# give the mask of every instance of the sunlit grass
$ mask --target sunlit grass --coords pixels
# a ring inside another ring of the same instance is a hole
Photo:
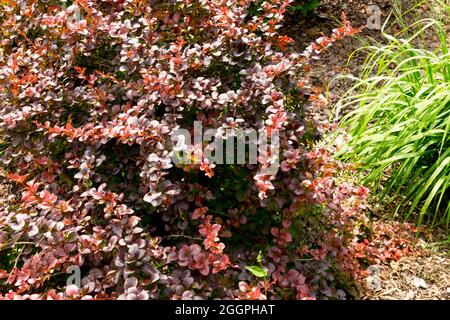
[[[449,6],[439,1],[444,19],[428,19],[419,21],[405,28],[399,33],[393,36],[383,31],[388,44],[368,46],[360,49],[369,52],[360,76],[355,80],[355,84],[337,105],[337,111],[350,106],[354,109],[344,117],[341,124],[351,134],[351,140],[340,153],[341,158],[361,164],[362,181],[370,186],[380,200],[389,201],[397,201],[395,214],[404,213],[405,218],[410,218],[413,213],[417,213],[418,226],[425,222],[431,227],[444,224],[448,227],[450,220],[450,59],[446,29]],[[426,43],[427,36],[431,30],[435,35],[440,47],[433,48]],[[384,178],[388,172],[388,179]]]

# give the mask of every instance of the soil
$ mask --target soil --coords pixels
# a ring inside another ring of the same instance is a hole
[[[388,265],[381,265],[377,275],[378,285],[373,285],[369,286],[364,284],[360,294],[362,299],[367,300],[443,300],[450,299],[450,259],[448,254],[436,252],[436,250],[431,250],[422,256],[414,256],[406,257],[397,262],[393,262]]]

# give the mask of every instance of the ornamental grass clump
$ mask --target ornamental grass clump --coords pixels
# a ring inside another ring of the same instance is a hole
[[[338,108],[354,108],[342,119],[342,127],[349,130],[350,141],[341,151],[342,158],[359,163],[364,173],[362,179],[371,188],[379,191],[379,200],[393,201],[397,209],[395,214],[404,213],[407,219],[414,214],[418,225],[425,223],[432,226],[445,224],[448,228],[450,220],[450,61],[447,36],[449,7],[442,3],[446,21],[427,19],[414,23],[395,36],[385,34],[387,45],[369,46],[361,49],[369,52],[362,72],[356,83],[339,103]],[[431,31],[438,43],[437,48],[432,48],[429,42]]]

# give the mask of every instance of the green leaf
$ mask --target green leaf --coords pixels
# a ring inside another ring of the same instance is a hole
[[[267,276],[267,272],[262,268],[258,266],[246,266],[246,269],[250,271],[253,275],[257,277],[261,277],[262,278]]]
[[[66,236],[66,241],[69,242],[73,242],[78,238],[78,234],[74,232],[70,231],[72,232],[69,232]]]

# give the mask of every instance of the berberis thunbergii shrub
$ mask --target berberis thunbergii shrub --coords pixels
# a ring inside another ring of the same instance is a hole
[[[398,258],[406,249],[393,247],[380,236],[373,245],[368,234],[354,232],[365,223],[360,211],[368,189],[336,181],[333,174],[342,168],[325,150],[313,148],[316,124],[308,119],[304,93],[308,91],[309,60],[338,39],[358,32],[346,21],[329,37],[323,36],[301,53],[296,53],[288,44],[293,40],[277,33],[289,1],[263,1],[257,15],[246,14],[252,0],[180,0],[148,1],[126,0],[102,1],[76,0],[66,7],[64,2],[48,1],[1,1],[0,68],[1,161],[5,175],[14,186],[9,204],[0,209],[0,298],[11,299],[185,299],[345,298],[345,275],[351,278],[360,274],[360,262],[375,263],[381,259]],[[213,164],[203,153],[202,143],[187,146],[198,163],[174,162],[173,134],[179,129],[193,130],[194,121],[200,121],[204,128],[227,129],[254,129],[268,133],[279,132],[279,152],[261,153],[254,164]],[[311,95],[311,103],[320,106],[324,98]],[[278,162],[281,170],[273,172],[263,170]]]

